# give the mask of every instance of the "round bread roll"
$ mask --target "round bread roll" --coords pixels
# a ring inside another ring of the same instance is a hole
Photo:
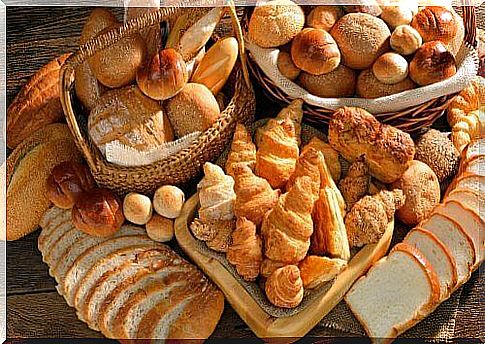
[[[404,91],[412,89],[416,86],[414,82],[409,78],[407,78],[400,82],[392,85],[386,84],[379,81],[376,77],[371,68],[361,72],[357,79],[356,92],[357,96],[362,98],[373,99],[387,96],[400,93]]]
[[[307,90],[307,91],[316,96],[326,98],[333,98],[350,97],[354,95],[356,82],[356,72],[353,70],[343,65],[339,65],[335,70],[329,73],[320,75],[314,75],[303,72],[298,79],[298,84]]]
[[[401,4],[397,5],[385,6],[381,6],[382,11],[381,18],[388,24],[391,29],[393,29],[401,25],[407,25],[411,23],[413,19],[413,13],[412,9],[405,4]]]
[[[377,59],[373,66],[373,72],[376,78],[381,82],[385,84],[395,84],[400,82],[407,78],[408,74],[408,63],[405,58],[398,54],[390,52],[382,55]]]
[[[418,31],[409,25],[401,25],[396,28],[393,32],[391,36],[390,42],[392,49],[402,55],[410,55],[416,52],[421,46],[423,42],[421,36]]]
[[[89,64],[96,78],[104,85],[111,88],[118,88],[129,84],[135,81],[137,70],[141,67],[145,60],[146,52],[145,42],[139,34],[134,34],[120,40],[114,44],[102,50],[97,51],[93,56],[88,59]],[[101,31],[98,36],[102,35],[109,31],[121,26],[121,24],[117,24]]]
[[[331,31],[331,34],[337,43],[342,56],[342,62],[348,67],[355,69],[366,69],[370,67],[378,57],[389,50],[389,38],[391,34],[388,27],[384,21],[371,15],[363,13],[352,13],[344,16],[335,24]]]
[[[397,212],[397,217],[404,223],[410,226],[414,226],[429,217],[434,207],[440,203],[440,185],[437,177],[428,165],[420,161],[414,160],[411,165],[401,178],[392,184],[392,188],[402,190],[406,198],[405,204]]]
[[[345,14],[340,6],[316,6],[309,14],[307,17],[307,26],[312,28],[321,29],[329,32],[337,21]]]
[[[104,237],[112,235],[120,229],[124,221],[122,206],[116,195],[108,189],[100,189],[96,188],[88,192],[83,193],[77,200],[72,210],[72,220],[74,225],[77,229],[86,233],[86,234],[98,237]]]
[[[294,63],[289,53],[282,51],[280,51],[278,55],[277,64],[278,68],[282,75],[289,79],[290,80],[294,80],[299,76],[301,71]]]
[[[205,85],[193,83],[188,83],[178,94],[166,102],[166,109],[168,117],[173,127],[177,137],[182,137],[188,134],[198,131],[202,132],[210,128],[215,121],[219,118],[220,110],[218,103],[211,91]]]
[[[456,62],[452,53],[448,51],[442,42],[438,41],[432,41],[423,44],[417,51],[409,66],[409,74],[412,80],[419,85],[423,86],[439,82],[455,75],[457,71]]]
[[[123,203],[123,212],[125,217],[128,221],[138,225],[144,225],[149,221],[152,216],[152,204],[150,198],[144,195],[132,192],[125,196]]]
[[[305,16],[302,8],[290,0],[270,0],[263,5],[256,7],[250,19],[248,31],[250,39],[259,46],[264,47],[275,47],[283,45],[289,42],[303,29],[305,22]]]
[[[327,32],[320,29],[306,28],[297,35],[293,40],[291,48],[291,57],[296,66],[300,69],[311,74],[319,75],[331,72],[340,65],[340,51],[333,37]]]
[[[157,242],[163,242],[161,243],[167,242],[172,240],[174,236],[174,220],[166,218],[157,214],[153,214],[152,218],[147,222],[146,227],[147,235],[153,240]]]
[[[377,17],[381,15],[382,11],[379,2],[375,0],[362,0],[358,2],[362,5],[347,5],[343,6],[343,7],[347,13],[363,13],[371,15]]]
[[[165,49],[154,55],[147,67],[139,69],[136,75],[136,81],[141,91],[150,98],[158,100],[165,100],[172,97],[182,90],[188,80],[188,74],[185,62],[180,54],[173,49]]]
[[[446,44],[451,43],[455,38],[458,32],[460,23],[452,12],[444,7],[436,6],[428,6],[421,9],[413,19],[410,25],[419,32],[424,42],[439,40]]]
[[[97,7],[90,14],[85,24],[84,25],[81,33],[80,42],[81,45],[86,43],[97,35],[103,30],[114,25],[119,24],[119,22],[113,13],[109,9],[101,7]]]
[[[156,212],[160,215],[170,219],[174,219],[179,216],[185,201],[185,196],[183,191],[177,187],[169,185],[165,185],[157,189],[154,195],[153,206]]]

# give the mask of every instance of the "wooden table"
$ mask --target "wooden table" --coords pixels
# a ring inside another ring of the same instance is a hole
[[[37,248],[38,231],[20,240],[7,243],[7,334],[9,338],[102,338],[101,334],[91,330],[75,316],[74,310],[68,307],[63,298],[59,296],[55,289],[55,280],[48,275],[48,268],[42,261],[40,253]],[[89,8],[52,8],[7,7],[7,106],[20,88],[39,67],[60,54],[74,50],[77,46],[82,26],[90,12]],[[484,308],[479,298],[484,295],[484,280],[480,273],[476,272],[464,287],[458,311],[455,331],[456,343],[463,343],[463,338],[484,338],[485,320]],[[244,342],[260,342],[234,311],[227,305],[219,325],[211,338],[216,339],[240,339],[245,338]],[[307,336],[313,342],[326,343],[349,342],[348,333],[317,327]],[[269,102],[258,99],[258,115],[272,115],[278,110],[274,105],[267,106],[261,105]],[[479,27],[485,27],[484,5],[479,11]],[[108,343],[111,341],[100,339],[100,342]]]

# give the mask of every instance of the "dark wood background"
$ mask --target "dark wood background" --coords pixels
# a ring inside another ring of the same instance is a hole
[[[100,333],[92,331],[82,322],[78,320],[73,309],[68,306],[55,290],[55,281],[48,274],[48,268],[42,261],[40,253],[37,248],[38,231],[20,240],[7,243],[7,337],[12,338],[102,338]],[[38,68],[53,58],[62,54],[76,49],[82,26],[90,12],[91,8],[79,7],[64,8],[60,7],[7,7],[7,106],[21,87]],[[464,338],[484,338],[485,319],[484,308],[480,301],[485,292],[481,275],[478,271],[464,287],[457,316],[455,332],[456,342],[462,343]],[[244,342],[260,342],[228,304],[221,320],[211,339],[238,339],[245,338]],[[348,342],[347,333],[317,327],[308,336],[309,341],[328,342]],[[258,98],[258,115],[263,116],[273,115],[278,109],[277,105],[267,106],[268,102]],[[485,24],[485,8],[483,4],[479,11],[479,26],[483,28]],[[116,14],[121,15],[119,9]]]

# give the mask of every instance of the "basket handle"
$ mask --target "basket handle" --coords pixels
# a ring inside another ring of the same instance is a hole
[[[476,10],[475,5],[471,2],[474,0],[463,0],[463,4],[462,8],[463,14],[463,20],[465,28],[465,35],[464,39],[465,43],[469,45],[474,48],[478,47],[477,46],[477,37],[476,14]]]

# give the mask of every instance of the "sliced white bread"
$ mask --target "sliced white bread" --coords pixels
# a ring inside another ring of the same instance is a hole
[[[61,257],[66,248],[70,246],[74,243],[81,238],[85,236],[85,234],[73,227],[63,234],[51,245],[50,250],[43,255],[44,261],[51,266],[58,261]]]
[[[40,221],[39,225],[42,229],[38,239],[38,247],[41,252],[43,251],[44,244],[46,237],[50,236],[51,233],[55,230],[58,225],[67,221],[71,219],[71,214],[69,211],[61,209],[56,207],[52,207],[44,214]]]
[[[441,204],[435,208],[435,212],[440,214],[447,215],[461,225],[461,226],[472,240],[475,253],[475,261],[473,265],[473,268],[478,266],[485,256],[485,224],[476,213],[460,203],[449,199],[445,204]]]
[[[475,261],[475,252],[472,239],[469,236],[459,223],[447,216],[442,214],[433,214],[430,218],[421,224],[420,226],[434,234],[448,249],[455,261],[457,270],[458,286],[465,282],[469,278],[472,267]]]
[[[485,177],[477,176],[473,174],[467,172],[461,176],[451,185],[448,193],[452,190],[461,190],[461,189],[473,191],[479,194],[485,192]]]
[[[458,202],[466,206],[470,209],[478,214],[483,221],[485,221],[485,193],[479,194],[473,191],[469,190],[458,189],[451,191],[446,200],[453,200]]]
[[[43,245],[41,252],[42,253],[43,261],[47,263],[46,258],[50,253],[53,247],[60,238],[66,233],[75,229],[71,221],[67,219],[67,221],[57,225],[54,231],[48,236],[46,236]]]
[[[437,274],[440,284],[440,294],[442,299],[447,298],[455,288],[457,283],[457,270],[455,261],[448,249],[433,233],[425,229],[417,227],[410,231],[405,238],[403,242],[413,246],[422,253],[431,265]]]
[[[464,153],[462,155],[462,160],[465,161],[469,161],[475,157],[481,155],[485,155],[485,138],[481,138],[471,142],[465,149]]]
[[[476,156],[471,160],[465,163],[463,169],[464,167],[464,173],[466,172],[474,174],[480,176],[485,176],[485,155],[480,155],[482,156]]]
[[[360,278],[352,287],[345,297],[346,302],[365,329],[369,336],[380,342],[389,342],[421,320],[437,306],[440,298],[440,288],[438,278],[431,265],[417,249],[410,245],[402,243],[395,246],[389,255],[383,258],[371,267],[366,276]]]

